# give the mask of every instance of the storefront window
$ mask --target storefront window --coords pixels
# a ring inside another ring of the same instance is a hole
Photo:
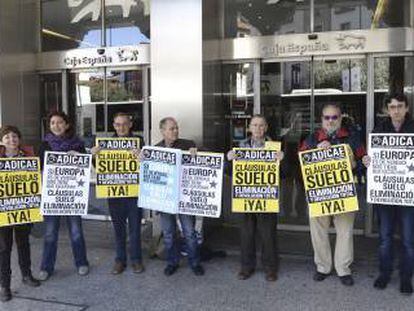
[[[314,32],[350,30],[355,29],[385,28],[392,27],[403,27],[409,25],[410,0],[373,1],[369,0],[344,0],[340,1],[334,0],[324,0],[320,1],[315,1],[314,22]]]
[[[101,0],[42,0],[42,51],[64,50],[78,48],[86,48],[97,47],[101,45],[101,29],[102,25],[101,14]]]
[[[142,87],[142,71],[133,70],[129,71],[109,70],[107,72],[107,78],[108,102],[125,102],[138,101],[142,100],[143,96]]]
[[[149,18],[150,14],[150,0],[135,0],[133,1],[111,1],[106,3],[105,17],[106,33],[106,40],[107,46],[111,46],[134,45],[142,43],[149,43],[150,33],[150,22]]]
[[[102,34],[102,0],[42,0],[42,51],[64,50],[78,48],[85,48],[98,47],[105,44]],[[105,14],[106,46],[134,45],[149,42],[149,10],[150,0],[105,0]]]
[[[292,0],[225,0],[225,37],[229,38],[242,37],[272,35],[282,34],[303,33],[309,32],[310,28],[310,0],[304,0],[302,1]]]

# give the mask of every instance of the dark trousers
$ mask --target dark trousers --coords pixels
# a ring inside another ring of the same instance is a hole
[[[277,234],[277,215],[273,214],[249,214],[247,213],[243,215],[243,222],[241,228],[241,263],[242,269],[254,269],[256,265],[256,232],[259,232],[262,246],[262,261],[264,269],[268,271],[276,271],[278,266]]]
[[[142,263],[141,238],[141,229],[142,209],[137,206],[137,198],[120,198],[116,199],[109,199],[108,201],[110,214],[111,216],[115,235],[116,251],[116,256],[115,261],[126,265],[127,261],[126,240],[127,242],[127,225],[128,223],[129,241],[129,246],[130,260],[132,264],[138,263]]]
[[[10,287],[11,277],[11,256],[13,240],[13,233],[14,231],[15,241],[17,246],[18,254],[18,260],[22,276],[24,277],[31,274],[31,264],[30,251],[29,236],[31,228],[31,225],[14,225],[16,226],[0,227],[0,267],[1,271],[0,278],[0,283],[1,287],[8,288]]]
[[[376,205],[375,208],[378,217],[379,233],[379,268],[382,275],[389,278],[393,270],[394,248],[393,235],[398,224],[400,227],[400,246],[399,251],[400,255],[399,266],[400,278],[411,280],[413,274],[414,262],[414,208],[410,207],[387,206],[381,205]]]

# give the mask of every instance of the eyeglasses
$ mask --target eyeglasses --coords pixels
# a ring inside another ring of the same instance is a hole
[[[329,121],[330,120],[334,121],[338,120],[339,116],[337,115],[324,115],[323,118],[325,121]]]
[[[127,123],[113,123],[113,126],[116,127],[126,127],[130,125]]]

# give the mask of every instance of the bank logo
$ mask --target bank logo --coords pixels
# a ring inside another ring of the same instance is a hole
[[[365,36],[350,34],[340,34],[336,39],[338,43],[339,47],[339,50],[364,50],[365,48],[366,42],[366,38]]]

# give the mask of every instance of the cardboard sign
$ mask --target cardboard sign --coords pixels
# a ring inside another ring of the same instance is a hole
[[[220,217],[221,211],[222,190],[223,172],[223,154],[215,153],[199,153],[195,156],[191,156],[189,152],[183,152],[181,164],[180,193],[180,198],[178,212],[180,214],[186,214],[198,216],[213,217],[217,218]]]
[[[180,193],[179,188],[181,161],[181,157],[182,151],[176,149],[156,147],[144,147],[142,150],[142,156],[140,168],[140,189],[138,206],[144,208],[172,214],[178,213],[178,205]]]
[[[371,203],[404,206],[414,206],[414,134],[369,134],[369,149],[368,153],[371,158],[371,162],[368,168],[367,185],[367,202]]]
[[[96,198],[110,198],[133,197],[137,197],[139,192],[139,162],[137,158],[131,151],[140,147],[140,143],[139,138],[96,138],[96,144],[102,149],[96,156],[96,170],[97,174],[96,193]]]
[[[35,157],[17,157],[15,158],[0,158],[0,227],[21,224],[37,222],[43,221],[43,217],[40,213],[41,191],[41,186],[40,163],[39,158]]]
[[[236,158],[233,162],[232,195],[232,211],[238,213],[279,213],[279,161],[277,161],[277,152],[280,150],[246,148],[234,148]]]
[[[309,213],[310,217],[326,216],[331,215],[346,213],[358,210],[357,192],[354,183],[350,158],[350,149],[348,145],[343,144],[341,145],[335,145],[326,149],[316,149],[300,152],[299,155],[306,194],[309,207]]]
[[[68,215],[72,216],[79,215],[86,215],[88,210],[91,161],[91,155],[87,154],[70,154],[62,152],[49,152],[45,152],[43,176],[43,183],[41,209],[42,215]]]

